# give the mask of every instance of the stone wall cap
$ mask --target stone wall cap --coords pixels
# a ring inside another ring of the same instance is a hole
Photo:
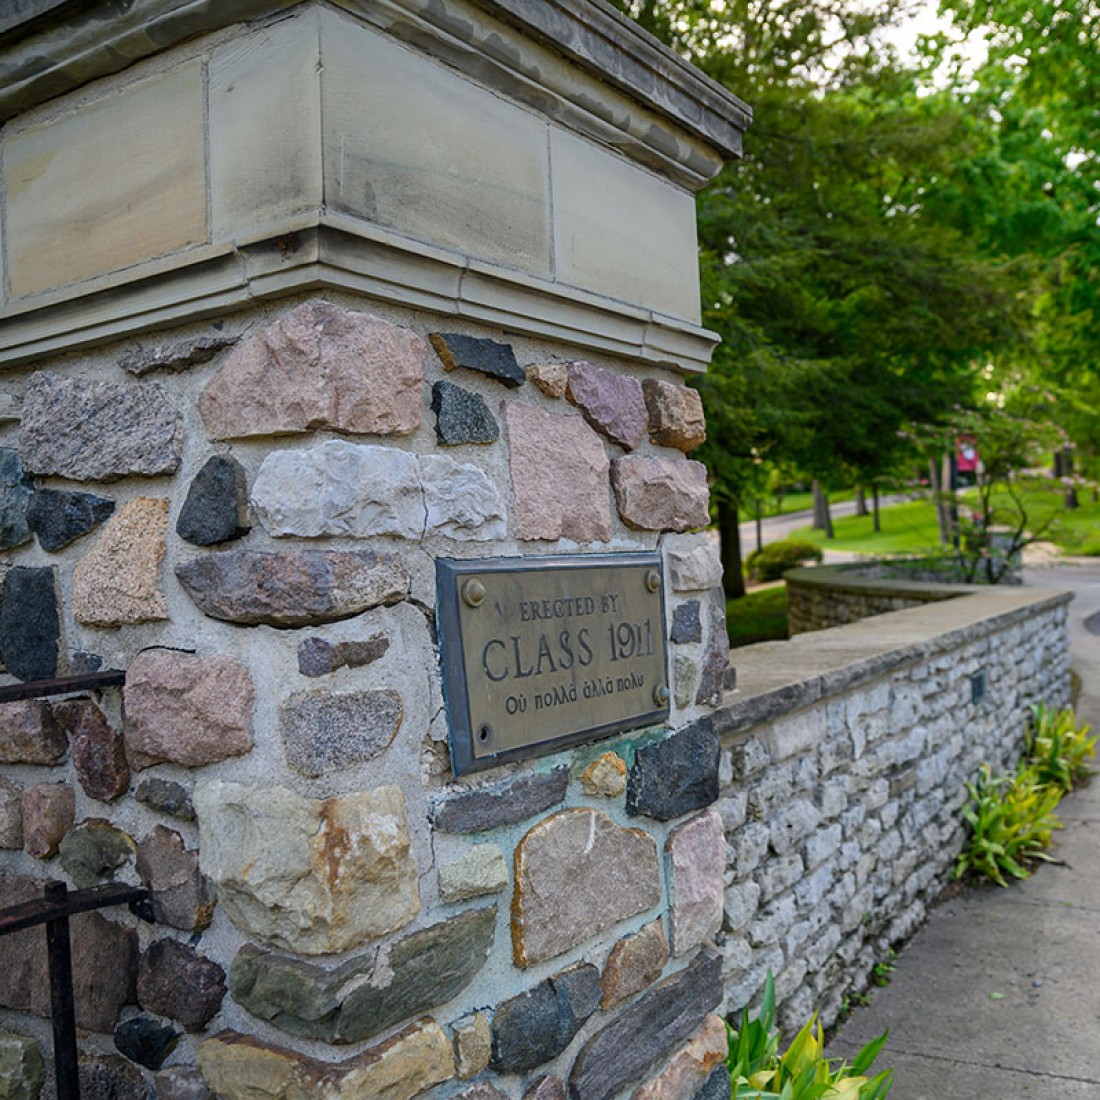
[[[903,667],[948,652],[1019,622],[1063,607],[1074,598],[1071,591],[1046,588],[959,586],[965,590],[957,597],[873,616],[846,625],[800,634],[786,641],[766,642],[736,650],[738,693],[714,714],[714,725],[720,735],[728,735],[788,714]]]
[[[417,41],[438,37],[441,43],[467,28],[471,40],[461,44],[480,52],[467,25],[472,11],[513,26],[525,36],[550,45],[567,60],[683,130],[724,158],[740,154],[740,136],[752,120],[750,107],[602,0],[467,0],[443,4],[421,0],[391,0],[387,6],[366,0],[338,0],[339,6],[400,36],[400,23],[418,23]],[[10,0],[0,18],[0,123],[45,101],[196,36],[237,23],[271,16],[297,5],[301,0],[137,0],[123,8],[112,0]],[[392,29],[377,8],[395,8],[399,15]],[[524,71],[523,78],[538,83],[541,73]]]

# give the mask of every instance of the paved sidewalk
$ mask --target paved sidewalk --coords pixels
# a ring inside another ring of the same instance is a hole
[[[1066,827],[1059,832],[1053,855],[1065,864],[1041,867],[1030,879],[1010,887],[972,889],[934,909],[927,924],[899,955],[890,985],[873,993],[871,1006],[856,1011],[832,1043],[830,1053],[849,1057],[864,1043],[889,1027],[890,1039],[876,1066],[896,1069],[889,1100],[1100,1100],[1100,776],[1062,801],[1058,814]],[[1074,589],[1080,594],[1070,607],[1073,662],[1085,683],[1078,716],[1100,729],[1100,638],[1083,629],[1084,620],[1100,606],[1100,564],[1081,568],[1063,567],[1029,574],[1027,582]]]

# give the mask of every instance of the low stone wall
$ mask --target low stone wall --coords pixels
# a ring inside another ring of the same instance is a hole
[[[953,598],[981,587],[929,581],[904,580],[858,575],[861,566],[840,565],[795,568],[784,575],[787,589],[789,632],[791,636],[854,622],[888,612]]]
[[[724,825],[727,857],[722,949],[727,1011],[736,1012],[757,994],[769,969],[776,975],[781,1020],[792,1029],[818,1009],[826,1026],[836,1020],[846,997],[867,987],[873,965],[913,932],[946,882],[965,835],[960,810],[965,800],[964,785],[983,761],[997,770],[1011,769],[1022,747],[1029,704],[1040,700],[1063,707],[1069,697],[1067,594],[1038,590],[986,589],[945,602],[936,602],[820,633],[735,650],[740,692],[713,720],[723,744],[721,796],[717,806]]]

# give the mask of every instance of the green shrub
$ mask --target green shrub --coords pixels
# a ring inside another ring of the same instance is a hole
[[[740,1029],[735,1030],[728,1025],[729,1049],[727,1060],[734,1100],[882,1100],[891,1088],[892,1070],[886,1070],[871,1078],[865,1076],[887,1039],[887,1032],[862,1048],[851,1065],[824,1057],[824,1036],[816,1014],[805,1025],[783,1053],[779,1053],[780,1035],[775,1029],[775,993],[773,976],[769,971],[758,1017],[750,1020],[747,1009],[743,1012]]]
[[[765,546],[751,553],[746,560],[746,569],[750,578],[763,582],[781,579],[784,573],[791,569],[811,561],[818,563],[822,561],[823,553],[820,547],[808,541],[791,539],[779,541]]]
[[[1041,782],[1033,767],[1025,766],[1014,776],[993,777],[989,766],[982,764],[975,782],[966,784],[969,801],[962,813],[972,832],[967,845],[957,858],[953,877],[988,878],[1002,886],[1007,886],[1006,873],[1020,880],[1030,876],[1029,864],[1037,860],[1049,860],[1044,851],[1051,846],[1053,830],[1062,826],[1054,813],[1063,792],[1060,787]]]
[[[1091,770],[1086,761],[1094,757],[1097,737],[1089,737],[1090,728],[1087,724],[1079,727],[1072,709],[1055,710],[1039,702],[1032,707],[1033,719],[1028,739],[1028,758],[1040,781],[1055,785],[1065,792],[1072,791],[1075,782],[1087,777]]]

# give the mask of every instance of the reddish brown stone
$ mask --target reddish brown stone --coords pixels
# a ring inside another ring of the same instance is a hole
[[[199,855],[197,850],[187,850],[179,834],[158,824],[139,844],[136,865],[143,884],[151,892],[155,918],[160,923],[184,930],[201,930],[209,925],[213,915],[215,899],[199,869]]]
[[[139,654],[129,666],[124,693],[126,755],[132,767],[140,770],[163,761],[196,768],[248,752],[252,746],[253,683],[246,669],[235,659],[222,655],[204,657],[167,649],[148,649]]]
[[[563,1079],[554,1075],[545,1075],[537,1078],[530,1083],[524,1094],[524,1100],[567,1100],[566,1086]]]
[[[321,301],[310,301],[294,308],[239,345],[202,391],[198,407],[212,439],[227,439],[328,429],[349,433],[408,434],[420,425],[422,376],[426,345],[415,333],[382,320]]]
[[[658,980],[669,958],[669,949],[660,918],[645,926],[638,932],[619,941],[612,950],[600,979],[602,995],[601,1006],[606,1009],[620,1003]]]
[[[631,376],[596,367],[582,360],[569,366],[567,398],[578,407],[589,424],[610,439],[629,450],[633,450],[643,442],[646,436],[647,412],[641,384]]]
[[[515,502],[517,537],[523,540],[571,538],[579,542],[607,541],[612,533],[608,488],[608,459],[601,440],[579,417],[548,413],[532,405],[510,400],[503,405]]]
[[[62,759],[68,747],[68,741],[64,731],[55,720],[48,704],[40,699],[0,704],[0,764],[54,764]]]
[[[38,784],[24,790],[21,797],[21,805],[25,851],[39,859],[48,859],[56,854],[61,840],[73,823],[75,815],[75,795],[71,788],[63,784]]]
[[[108,920],[97,912],[74,915],[71,921],[71,933],[74,997],[77,1026],[98,1032],[111,1033],[122,1005],[133,1002],[138,951],[136,931]],[[4,938],[4,966],[0,968],[0,1007],[32,1013],[42,1017],[50,1016],[50,996],[46,957],[46,939],[40,928],[31,928]],[[6,906],[42,897],[42,882],[27,878],[0,874],[0,894]]]
[[[648,378],[642,384],[648,419],[649,436],[652,442],[662,446],[673,447],[686,452],[693,450],[702,444],[706,437],[704,413],[701,398],[695,389]]]
[[[705,526],[709,523],[707,471],[700,462],[664,459],[648,459],[637,456],[623,456],[611,462],[611,479],[620,515],[629,526],[643,530],[680,532]]]
[[[74,700],[53,705],[54,715],[71,737],[73,765],[82,788],[89,797],[108,802],[115,800],[128,789],[130,776],[122,734],[111,726],[102,711],[91,700]]]
[[[146,1010],[179,1021],[189,1032],[201,1031],[218,1012],[226,992],[225,972],[217,963],[200,955],[193,946],[168,939],[162,939],[153,943],[142,955],[137,974],[137,995],[139,1004]]]

